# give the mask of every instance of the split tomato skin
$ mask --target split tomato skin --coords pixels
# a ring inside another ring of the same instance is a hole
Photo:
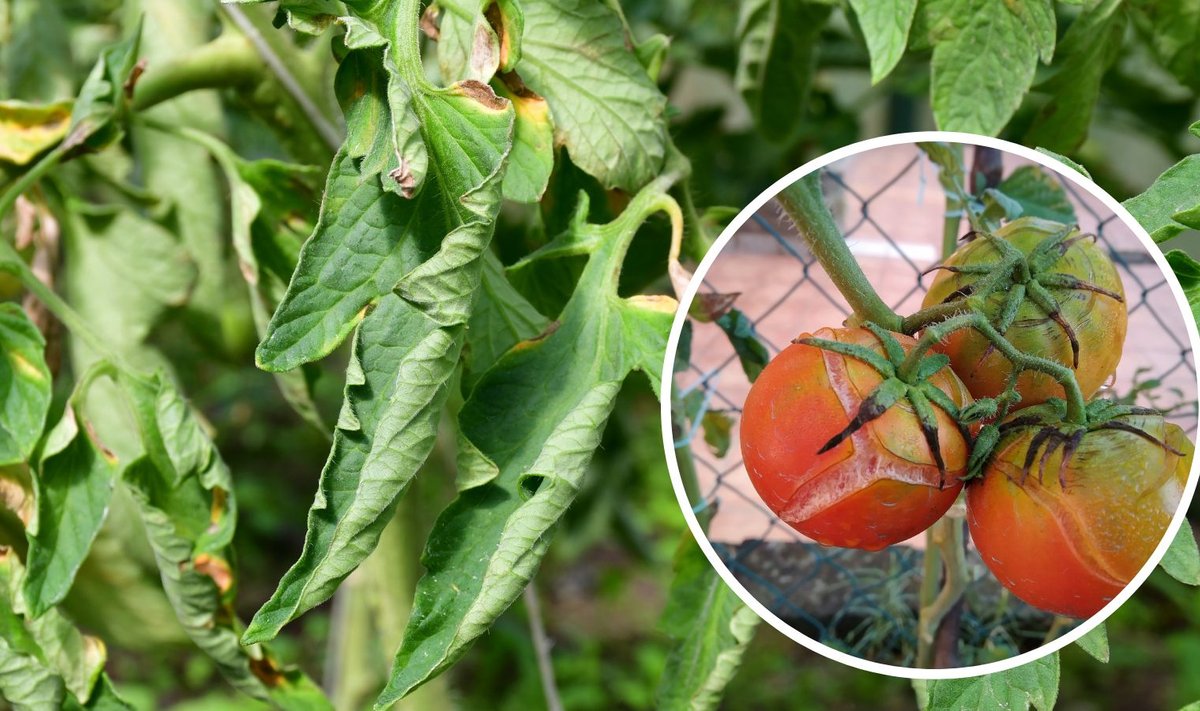
[[[1132,580],[1158,546],[1181,502],[1195,448],[1178,426],[1165,422],[1160,415],[1121,418],[1183,454],[1177,454],[1130,431],[1088,431],[1064,464],[1062,446],[1045,456],[1041,446],[1033,453],[1033,469],[1024,470],[1038,430],[1030,428],[1002,438],[981,478],[967,485],[967,519],[972,540],[995,577],[1018,598],[1037,608],[1065,616],[1087,618],[1098,612]]]
[[[944,482],[911,406],[903,399],[829,451],[817,453],[829,440],[848,426],[865,397],[882,381],[882,375],[864,362],[809,345],[793,343],[766,366],[751,388],[744,406],[740,433],[742,454],[751,482],[767,506],[797,531],[825,545],[876,551],[920,533],[945,514],[959,494],[969,452],[968,445],[953,419],[936,407],[939,445],[946,469]],[[874,335],[862,328],[817,330],[814,337],[866,346],[882,352]],[[960,406],[970,402],[970,394],[947,367],[930,380]],[[911,337],[896,336],[906,351],[916,343]]]
[[[1073,369],[1084,396],[1089,398],[1113,375],[1120,359],[1127,329],[1127,308],[1123,300],[1091,290],[1052,288],[1051,292],[1059,302],[1061,318],[1073,329],[1078,343],[1078,366],[1070,340],[1063,328],[1027,297],[1017,311],[1016,319],[1004,335],[1017,349],[1028,354],[1048,358]],[[950,357],[952,368],[975,398],[995,397],[1005,390],[1012,371],[1011,362],[990,346],[991,342],[972,328],[952,333],[935,348]],[[1115,267],[1102,248],[1091,239],[1076,239],[1048,271],[1075,278],[1124,297],[1124,288]],[[1021,218],[1002,227],[996,234],[1029,256],[1041,241],[1054,234],[1062,225],[1032,218]],[[1016,387],[1021,396],[1022,408],[1065,396],[1061,384],[1046,373],[1029,370],[1019,374]],[[939,304],[963,288],[979,281],[983,275],[938,271],[923,301],[923,308]],[[998,261],[1000,251],[985,239],[978,238],[962,246],[943,262],[945,266],[969,268]],[[998,292],[981,301],[980,309],[994,321],[1002,308],[1005,292]]]

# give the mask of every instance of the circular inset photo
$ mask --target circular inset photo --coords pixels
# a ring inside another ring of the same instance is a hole
[[[1003,670],[1055,650],[1081,637],[1128,598],[1159,561],[1184,518],[1195,484],[1193,455],[1197,426],[1196,329],[1179,284],[1155,245],[1115,199],[1055,159],[1003,141],[959,134],[929,133],[867,141],[829,155],[792,173],[740,213],[693,273],[676,321],[664,381],[664,428],[674,482],[690,526],[719,573],[753,609],[791,638],[831,658],[873,671],[912,677],[949,678]]]

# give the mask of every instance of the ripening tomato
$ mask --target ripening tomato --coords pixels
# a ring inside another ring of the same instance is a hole
[[[943,478],[911,404],[903,398],[828,451],[818,453],[833,437],[847,428],[867,396],[883,381],[879,372],[860,360],[804,344],[792,344],[771,361],[755,381],[746,400],[740,428],[741,450],[752,483],[768,507],[793,528],[823,544],[876,551],[922,532],[946,512],[960,492],[969,451],[965,439],[953,419],[941,409],[934,406],[939,446],[946,472]],[[875,336],[864,328],[820,329],[814,337],[865,346],[883,352]],[[959,406],[969,403],[969,394],[949,368],[944,368],[929,380]],[[907,336],[895,335],[906,351],[916,342]]]
[[[1014,284],[1022,301],[1004,334],[1019,351],[1054,360],[1073,369],[1085,397],[1092,395],[1116,370],[1126,334],[1127,316],[1123,286],[1114,265],[1094,239],[1073,231],[1059,247],[1026,274],[1018,274]],[[1010,362],[998,352],[986,338],[970,328],[951,333],[937,348],[951,358],[951,366],[975,398],[993,397],[1004,391],[1013,370]],[[939,304],[978,287],[989,275],[970,271],[1001,262],[1000,249],[987,238],[976,238],[956,250],[942,265],[967,271],[939,270],[924,299],[923,307]],[[1029,258],[1042,241],[1064,229],[1063,225],[1033,218],[1020,218],[1002,227],[994,236],[1007,242]],[[1036,405],[1052,397],[1065,397],[1061,385],[1049,375],[1027,369],[1016,380],[1022,406]],[[1015,290],[1010,285],[971,301],[996,325]],[[1049,300],[1058,312],[1046,308]]]
[[[1137,427],[1145,436],[1123,429],[1100,428],[1077,433],[1028,427],[1002,437],[982,477],[967,484],[967,518],[971,536],[986,565],[1006,588],[1030,605],[1058,614],[1081,618],[1092,616],[1117,595],[1145,564],[1163,536],[1182,499],[1195,449],[1181,429],[1157,415],[1131,415],[1118,418],[1121,427]]]

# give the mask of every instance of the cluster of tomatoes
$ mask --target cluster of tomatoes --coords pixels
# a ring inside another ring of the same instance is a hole
[[[1019,352],[1069,367],[1087,403],[1084,417],[1068,418],[1063,384],[1046,373],[1016,366],[979,329],[965,328],[947,334],[918,368],[901,368],[918,341],[868,324],[805,334],[771,361],[752,386],[743,410],[740,445],[751,481],[766,504],[789,525],[824,545],[876,550],[917,535],[947,513],[965,487],[967,520],[973,543],[996,578],[1024,602],[1057,614],[1086,618],[1103,608],[1140,570],[1162,538],[1182,498],[1194,448],[1181,429],[1153,410],[1123,405],[1094,395],[1115,371],[1123,347],[1127,318],[1123,288],[1114,266],[1092,238],[1060,225],[1023,217],[988,235],[974,235],[940,266],[923,305],[959,304],[964,312],[982,314]]]

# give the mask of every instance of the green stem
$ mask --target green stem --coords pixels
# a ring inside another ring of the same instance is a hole
[[[0,269],[6,270],[18,277],[24,287],[49,309],[72,334],[85,342],[89,347],[106,358],[120,365],[122,361],[91,329],[84,319],[54,291],[37,277],[13,247],[4,240],[0,240]]]
[[[860,319],[873,322],[891,331],[900,330],[903,319],[884,303],[868,280],[850,251],[825,202],[820,188],[820,172],[813,172],[784,189],[777,197],[784,210],[794,221],[800,233],[837,288]]]
[[[214,40],[181,57],[155,65],[150,65],[136,84],[132,104],[134,110],[141,111],[190,91],[201,89],[254,86],[265,78],[264,64],[253,45],[244,35],[224,34]]]
[[[1067,405],[1066,421],[1076,424],[1086,424],[1086,402],[1073,372],[1070,368],[1051,360],[1027,354],[1019,350],[997,331],[982,313],[965,313],[929,326],[916,345],[908,354],[898,370],[900,378],[904,379],[914,373],[924,355],[938,342],[955,331],[967,328],[972,328],[989,340],[1000,353],[1011,362],[1016,370],[1034,370],[1051,376],[1063,386]]]
[[[20,176],[0,197],[0,219],[13,207],[18,198],[61,161],[70,149],[67,142],[63,142],[43,157],[29,170]]]

